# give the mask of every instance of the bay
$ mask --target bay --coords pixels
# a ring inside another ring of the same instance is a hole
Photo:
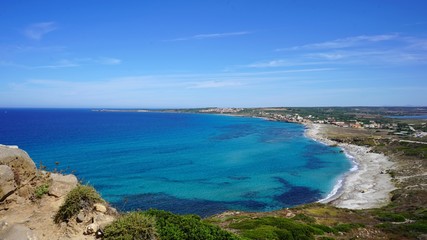
[[[217,115],[147,112],[95,112],[88,109],[0,109],[0,144],[16,145],[28,152],[38,165],[42,164],[49,169],[75,173],[84,182],[93,185],[107,201],[122,211],[140,209],[157,208],[172,211],[176,213],[191,213],[206,216],[229,210],[260,211],[270,211],[305,203],[316,201],[327,196],[337,181],[351,168],[351,164],[339,148],[329,147],[304,137],[304,126],[298,124],[267,121],[263,119]]]

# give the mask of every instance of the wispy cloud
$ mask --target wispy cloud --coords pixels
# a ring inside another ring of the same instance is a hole
[[[235,32],[217,33],[203,34],[199,34],[187,37],[178,38],[166,40],[166,41],[170,42],[177,41],[196,40],[210,39],[217,38],[221,38],[235,36],[246,35],[251,33],[252,32],[244,31],[238,31],[240,32]]]
[[[38,53],[57,52],[62,52],[66,50],[68,48],[64,46],[36,46],[16,45],[12,45],[4,48],[6,50],[15,53]]]
[[[81,65],[78,62],[66,59],[63,59],[55,63],[47,65],[31,66],[30,66],[26,68],[33,69],[53,69],[64,68],[77,67]]]
[[[298,46],[294,46],[289,48],[276,49],[277,51],[296,50],[307,50],[330,49],[339,49],[353,47],[367,44],[368,43],[373,43],[393,40],[398,38],[400,36],[396,34],[386,34],[384,35],[373,35],[369,36],[365,35],[351,37],[333,40],[319,43],[315,43]]]
[[[251,65],[253,67],[285,67],[289,64],[294,63],[303,63],[318,62],[321,64],[360,64],[381,65],[386,66],[392,64],[423,64],[427,63],[427,39],[401,35],[402,34],[385,34],[381,35],[364,35],[344,38],[318,43],[314,43],[286,48],[278,49],[278,51],[285,51],[288,57],[279,61],[273,61]]]
[[[273,59],[275,60],[257,62],[241,66],[241,67],[250,68],[268,68],[287,67],[302,66],[323,64],[325,62],[316,62],[302,61],[295,59],[291,60],[287,59],[288,60],[282,59]]]
[[[117,58],[104,57],[101,57],[97,58],[86,58],[66,59],[62,59],[53,63],[44,65],[37,65],[35,66],[18,64],[11,62],[4,61],[0,61],[0,66],[7,67],[11,67],[27,69],[31,70],[32,69],[54,69],[69,68],[90,65],[118,65],[122,63],[122,60]]]
[[[239,86],[258,85],[262,85],[269,81],[282,81],[288,77],[304,76],[305,73],[327,71],[335,70],[328,68],[309,68],[305,69],[280,71],[237,72],[228,73],[183,74],[150,75],[130,76],[126,76],[117,78],[94,81],[86,81],[82,79],[75,81],[44,79],[31,79],[19,84],[14,84],[14,87],[24,89],[48,89],[52,91],[80,93],[91,93],[95,92],[104,93],[120,91],[131,92],[147,90],[160,89],[164,90],[169,89],[173,89],[177,91],[182,90],[218,88],[233,88]]]
[[[41,22],[39,23],[35,23],[30,25],[25,28],[23,32],[25,36],[31,39],[37,40],[41,40],[44,36],[44,35],[57,29],[58,27],[56,23],[54,22]]]
[[[97,63],[104,65],[117,65],[122,63],[122,60],[120,59],[114,58],[103,57],[93,60]]]
[[[423,38],[408,37],[404,37],[406,43],[407,42],[409,45],[406,47],[409,49],[419,51],[427,51],[427,39]]]
[[[391,49],[353,49],[342,51],[344,50],[338,51],[334,50],[327,52],[319,52],[305,53],[301,55],[312,61],[319,60],[325,60],[331,63],[340,64],[378,64],[382,65],[397,64],[423,64],[427,63],[427,51],[413,51],[406,48],[393,48]]]
[[[200,82],[190,82],[188,88],[196,88],[194,89],[201,88],[221,88],[226,87],[239,86],[244,85],[240,82],[236,82],[230,81],[232,82],[226,81],[204,81]]]

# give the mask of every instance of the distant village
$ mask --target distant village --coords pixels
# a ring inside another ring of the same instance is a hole
[[[309,123],[328,124],[335,125],[339,127],[347,128],[364,129],[372,129],[385,130],[394,135],[405,136],[410,136],[419,138],[427,136],[427,132],[414,128],[414,124],[409,124],[393,122],[385,123],[376,122],[375,120],[363,119],[357,119],[346,121],[341,121],[337,120],[333,117],[327,117],[324,119],[319,119],[319,117],[312,115],[302,116],[297,113],[283,114],[275,113],[264,111],[260,111],[256,112],[252,112],[250,116],[261,117],[274,121],[280,121],[298,123]],[[199,110],[199,112],[204,113],[235,114],[242,115],[246,115],[243,108],[211,108]],[[426,124],[426,122],[420,123],[424,129]],[[276,111],[278,109],[271,109]]]

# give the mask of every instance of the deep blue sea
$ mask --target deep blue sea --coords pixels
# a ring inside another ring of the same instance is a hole
[[[36,163],[45,165],[50,171],[55,168],[75,173],[83,181],[92,185],[101,193],[104,198],[122,211],[140,209],[157,208],[172,211],[176,213],[193,213],[206,216],[227,210],[268,211],[315,201],[326,197],[332,190],[337,180],[351,168],[351,163],[339,149],[326,146],[304,137],[304,126],[297,124],[267,121],[262,119],[216,115],[142,112],[94,112],[88,109],[69,110],[51,109],[0,109],[0,144],[16,145],[28,152]]]

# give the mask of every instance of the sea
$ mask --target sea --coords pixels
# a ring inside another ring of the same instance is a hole
[[[0,109],[0,144],[17,145],[28,153],[39,167],[45,167],[49,170],[75,174],[83,183],[93,185],[106,200],[121,211],[144,210],[151,208],[161,209],[181,214],[196,214],[204,217],[230,210],[247,211],[270,211],[317,201],[328,196],[335,186],[352,167],[352,163],[339,148],[327,146],[304,136],[304,125],[292,123],[276,122],[258,118],[228,116],[222,115],[153,112],[102,112],[89,109]]]

